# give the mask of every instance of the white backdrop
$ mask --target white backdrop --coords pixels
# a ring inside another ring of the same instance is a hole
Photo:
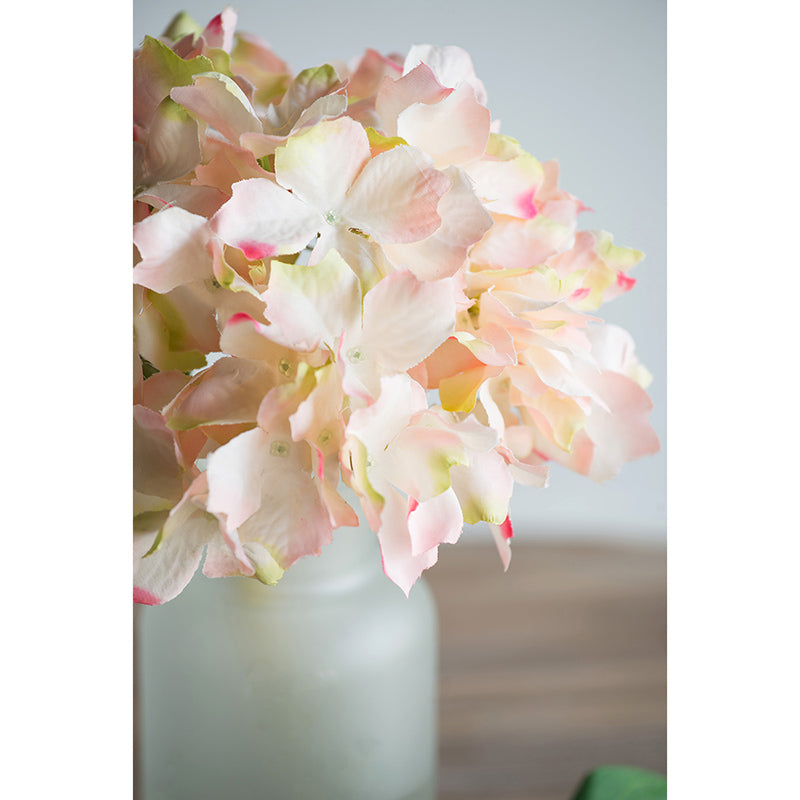
[[[370,46],[382,52],[406,52],[413,43],[454,44],[467,49],[487,90],[492,117],[501,121],[501,131],[515,138],[539,160],[559,159],[562,185],[595,211],[581,216],[581,227],[610,230],[616,243],[643,250],[647,257],[631,274],[639,280],[633,291],[601,308],[599,315],[632,331],[639,356],[655,377],[649,390],[655,405],[652,421],[662,443],[661,453],[625,466],[619,477],[599,486],[554,465],[549,488],[540,491],[518,486],[512,502],[512,518],[517,536],[601,538],[662,542],[666,531],[666,0],[504,0],[495,4],[473,0],[405,0],[401,3],[378,0],[312,0],[275,4],[257,0],[232,2],[239,15],[238,28],[261,36],[296,70],[335,60],[349,60]],[[223,9],[226,0],[188,0],[173,6],[160,0],[134,0],[134,47],[148,34],[159,36],[177,10],[186,10],[202,25]]]

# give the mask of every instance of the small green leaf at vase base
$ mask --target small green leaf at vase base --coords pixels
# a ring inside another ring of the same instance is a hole
[[[571,800],[667,800],[667,780],[665,776],[654,772],[637,768],[621,766],[604,766],[596,769],[586,777]]]

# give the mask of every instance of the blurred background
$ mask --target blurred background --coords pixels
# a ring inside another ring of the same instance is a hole
[[[522,538],[641,542],[658,546],[666,541],[666,0],[508,0],[494,4],[472,0],[405,0],[401,3],[378,0],[320,0],[275,4],[254,0],[231,2],[239,17],[237,28],[261,36],[296,71],[333,60],[351,60],[368,48],[405,54],[412,44],[459,45],[467,50],[487,90],[492,117],[501,121],[501,132],[511,136],[541,161],[557,158],[561,168],[561,186],[594,210],[580,217],[581,228],[610,230],[616,243],[644,251],[647,257],[631,273],[639,281],[632,291],[602,307],[598,315],[631,331],[637,344],[637,354],[655,377],[649,391],[655,405],[651,419],[663,446],[660,454],[626,465],[619,476],[599,486],[554,464],[549,488],[541,491],[517,486],[510,511],[516,535]],[[159,36],[176,12],[184,9],[203,26],[226,6],[225,0],[133,0],[134,48],[148,35]],[[483,534],[478,525],[467,537]]]

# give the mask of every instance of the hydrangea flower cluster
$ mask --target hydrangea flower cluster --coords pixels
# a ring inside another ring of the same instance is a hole
[[[624,463],[659,449],[649,421],[648,372],[636,359],[631,336],[592,314],[602,303],[631,289],[630,271],[643,254],[614,244],[609,234],[576,227],[585,205],[559,187],[556,162],[541,163],[492,122],[485,91],[466,52],[456,47],[413,46],[405,58],[369,50],[354,61],[292,72],[264,41],[235,31],[236,15],[229,7],[202,29],[180,14],[160,39],[147,38],[134,56],[134,600],[155,605],[177,596],[200,566],[208,577],[243,575],[272,584],[299,558],[320,552],[338,527],[358,525],[358,516],[339,491],[350,486],[380,544],[384,571],[406,594],[424,570],[436,563],[439,545],[457,541],[465,523],[487,522],[507,569],[512,531],[508,510],[514,484],[543,487],[551,460],[600,482],[614,475]]]

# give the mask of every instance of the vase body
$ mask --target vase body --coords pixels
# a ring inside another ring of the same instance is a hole
[[[376,537],[367,530],[342,528],[320,556],[299,560],[273,588],[251,579],[195,577],[182,595],[164,606],[140,608],[137,623],[140,800],[434,800],[436,777],[438,654],[437,618],[433,598],[424,581],[417,582],[408,598],[383,575]]]

